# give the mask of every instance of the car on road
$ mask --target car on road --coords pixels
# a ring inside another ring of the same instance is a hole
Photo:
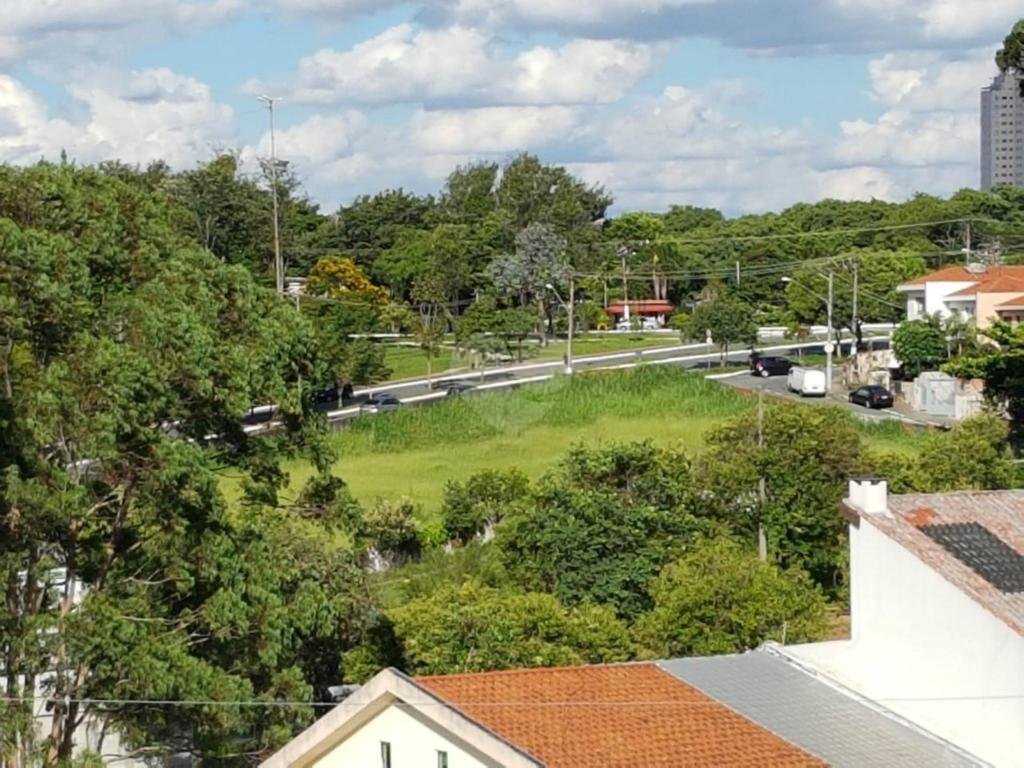
[[[364,403],[360,405],[360,413],[383,413],[397,410],[401,404],[400,400],[393,394],[385,392],[380,392],[368,398]]]
[[[787,378],[787,389],[804,397],[809,396],[826,396],[826,377],[824,372],[818,369],[793,366],[789,371]]]
[[[787,375],[794,364],[788,358],[777,356],[753,356],[751,359],[750,369],[752,375],[767,377],[778,375]]]
[[[446,397],[453,397],[458,396],[475,389],[474,385],[468,382],[462,381],[452,381],[446,385]]]
[[[849,403],[859,405],[872,409],[893,407],[894,402],[894,398],[892,393],[884,387],[876,385],[871,385],[858,388],[849,394]]]

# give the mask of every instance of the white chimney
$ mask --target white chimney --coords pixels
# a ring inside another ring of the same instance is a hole
[[[865,514],[890,516],[888,505],[887,481],[880,479],[865,478],[861,479],[850,479],[849,484],[848,497],[846,501],[847,505],[856,509]]]

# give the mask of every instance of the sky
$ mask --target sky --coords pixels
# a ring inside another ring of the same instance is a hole
[[[177,169],[191,168],[225,150],[238,151],[249,168],[269,152],[268,115],[256,96],[276,96],[277,154],[294,166],[308,194],[330,212],[358,195],[398,187],[435,193],[455,166],[479,160],[503,161],[525,150],[610,190],[617,210],[663,210],[672,204],[713,206],[732,214],[766,211],[825,198],[902,200],[917,192],[943,195],[978,184],[979,90],[995,75],[994,52],[1023,10],[1020,0],[302,0],[0,0],[0,162],[25,164],[66,154],[81,164],[116,159],[143,165],[161,158]]]

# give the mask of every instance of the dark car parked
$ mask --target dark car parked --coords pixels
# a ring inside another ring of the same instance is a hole
[[[452,381],[445,386],[446,392],[446,397],[454,397],[473,390],[475,386],[469,382],[461,381]]]
[[[766,377],[780,375],[787,375],[793,364],[788,358],[775,356],[753,356],[751,360],[750,370],[752,375]]]
[[[854,391],[849,394],[849,402],[869,408],[883,408],[892,407],[894,403],[894,399],[892,393],[882,386],[871,385],[862,387]]]

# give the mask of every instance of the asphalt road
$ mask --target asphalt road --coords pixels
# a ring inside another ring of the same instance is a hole
[[[511,388],[545,381],[564,371],[564,361],[544,361],[496,367],[470,372],[442,374],[428,383],[425,378],[398,382],[383,382],[375,386],[357,389],[353,400],[344,407],[327,413],[331,423],[341,423],[359,416],[359,405],[373,394],[385,392],[393,394],[407,405],[428,404],[446,397],[444,388],[438,386],[439,382],[462,381],[472,383],[475,389],[462,396],[472,396],[472,392]],[[693,369],[714,369],[721,357],[720,352],[712,346],[703,343],[671,346],[574,358],[573,371],[629,369],[642,364],[671,365]],[[795,357],[798,350],[805,354],[820,354],[824,352],[822,340],[807,342],[780,341],[759,345],[758,350],[767,354],[781,354]],[[726,357],[727,362],[745,364],[749,361],[750,348],[732,350]],[[781,393],[785,393],[785,377],[780,377]],[[875,344],[877,348],[889,343],[885,340]],[[769,379],[766,386],[774,386],[775,379]],[[755,384],[762,380],[749,377]]]

